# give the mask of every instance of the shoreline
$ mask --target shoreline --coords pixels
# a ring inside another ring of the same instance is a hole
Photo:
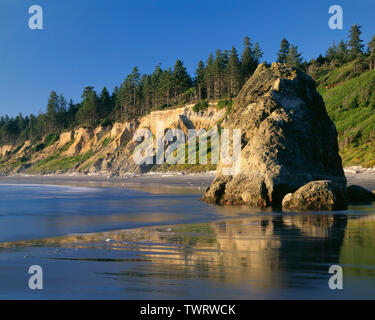
[[[75,173],[65,174],[54,174],[38,175],[22,174],[22,173],[11,175],[0,175],[0,184],[4,181],[11,183],[27,183],[28,181],[39,182],[46,185],[46,182],[55,183],[59,185],[64,184],[76,186],[79,185],[88,185],[110,187],[126,187],[139,189],[139,187],[156,186],[184,188],[192,188],[197,187],[200,189],[209,186],[215,176],[216,171],[212,171],[195,173],[190,173],[174,171],[168,172],[151,172],[139,174],[137,173],[130,173],[120,176],[115,176],[108,172],[100,172],[88,174]],[[375,190],[375,167],[371,168],[366,168],[359,166],[344,167],[345,175],[348,181],[348,185],[357,184],[370,190]]]
[[[205,188],[214,180],[215,172],[197,173],[184,173],[178,172],[156,173],[155,172],[143,174],[130,174],[122,177],[116,176],[111,176],[107,174],[94,174],[89,175],[77,174],[59,174],[37,175],[30,175],[20,174],[5,176],[7,175],[0,176],[0,183],[20,184],[18,183],[37,184],[66,185],[76,187],[103,187],[126,188],[159,194],[162,193],[192,193],[199,194],[204,192]]]

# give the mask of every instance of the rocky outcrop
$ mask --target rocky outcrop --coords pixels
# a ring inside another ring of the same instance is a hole
[[[347,207],[347,200],[346,191],[342,185],[325,180],[327,181],[314,181],[307,184],[297,190],[296,192],[287,194],[282,201],[282,207],[286,209],[301,210],[345,210]]]
[[[111,131],[110,136],[110,137],[113,141],[112,145],[116,151],[121,145],[125,145],[131,141],[134,134],[139,124],[138,121],[129,121],[131,122],[119,123],[115,123]]]
[[[88,152],[93,149],[97,144],[99,140],[104,136],[105,130],[102,126],[94,129],[88,128],[81,128],[75,131],[73,137],[74,141],[72,145],[68,148],[69,149],[62,154],[66,156],[71,156],[79,154],[84,154]],[[62,138],[65,140],[65,137]],[[61,139],[60,141],[59,143],[61,143]]]
[[[165,129],[180,129],[186,134],[188,129],[210,129],[219,124],[226,114],[226,109],[218,109],[212,105],[205,110],[198,112],[193,112],[193,105],[187,105],[180,108],[166,110],[154,111],[140,119],[123,123],[118,123],[114,125],[110,133],[111,143],[99,153],[96,161],[88,171],[95,172],[99,171],[106,172],[112,172],[121,175],[128,173],[141,173],[149,171],[153,165],[137,164],[133,161],[133,153],[135,148],[138,144],[138,142],[131,141],[136,130],[141,128],[148,129],[155,135],[157,122],[163,122]]]
[[[346,179],[343,171],[341,158],[338,153],[337,134],[334,124],[328,117],[322,97],[317,93],[315,84],[311,77],[295,69],[274,63],[271,67],[260,65],[254,74],[243,87],[234,104],[225,122],[225,128],[242,130],[241,142],[242,146],[240,171],[234,175],[225,176],[223,169],[227,166],[223,163],[219,164],[216,177],[212,184],[207,190],[202,199],[208,202],[219,204],[239,204],[280,207],[283,199],[286,194],[294,192],[311,181],[330,180],[342,188],[346,188]]]
[[[371,192],[360,186],[354,185],[352,185],[347,188],[348,198],[349,202],[354,204],[356,203],[360,203],[375,202],[375,193]]]
[[[69,143],[70,143],[74,136],[73,132],[69,131],[71,132],[67,132],[61,133],[59,139],[57,147],[58,149],[63,147]]]
[[[26,150],[31,146],[31,141],[29,140],[27,140],[23,145],[17,152],[16,154],[17,156],[21,156],[25,154]]]
[[[5,146],[0,146],[0,155],[3,157],[9,153],[13,150],[13,146],[11,145],[3,145]]]
[[[212,105],[205,110],[197,112],[193,112],[193,104],[179,108],[152,112],[148,115],[140,119],[139,128],[149,128],[154,135],[156,131],[156,123],[162,121],[164,122],[164,128],[181,128],[184,132],[188,129],[210,129],[222,120],[226,113],[226,109],[218,109]]]

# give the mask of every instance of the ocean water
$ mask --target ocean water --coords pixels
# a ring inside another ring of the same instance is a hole
[[[217,207],[199,201],[199,193],[151,193],[123,188],[43,185],[37,184],[4,184],[0,185],[0,298],[5,299],[316,299],[375,299],[375,206],[371,204],[350,207],[348,211],[293,213],[242,207],[232,208]],[[43,290],[30,290],[28,268],[32,265],[40,265],[43,269]],[[332,290],[329,286],[329,267],[339,265],[343,271],[343,290]]]

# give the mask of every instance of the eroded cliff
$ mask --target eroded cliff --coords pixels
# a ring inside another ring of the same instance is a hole
[[[166,129],[180,129],[186,134],[189,129],[209,129],[220,126],[225,117],[227,112],[225,108],[221,109],[217,108],[216,103],[211,103],[206,110],[195,112],[191,104],[173,109],[154,111],[141,118],[121,123],[116,123],[112,126],[92,128],[79,128],[73,131],[60,133],[59,139],[50,145],[45,146],[44,139],[33,144],[29,141],[17,146],[10,145],[0,146],[0,174],[27,174],[78,173],[121,175],[129,173],[140,173],[152,170],[169,170],[173,169],[167,166],[139,165],[133,161],[134,148],[140,143],[132,140],[137,129],[148,129],[155,135],[156,123],[162,121]],[[208,166],[184,166],[186,170],[201,171],[206,170]]]

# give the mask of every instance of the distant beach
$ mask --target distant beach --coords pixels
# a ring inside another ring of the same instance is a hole
[[[32,175],[20,174],[9,176],[0,176],[0,183],[28,183],[60,185],[81,186],[120,187],[146,191],[152,193],[179,193],[184,192],[203,193],[206,187],[210,185],[215,176],[215,170],[210,172],[200,173],[168,172],[154,172],[142,174],[130,174],[123,176],[115,176],[105,173],[99,173],[83,175],[84,174],[64,174]],[[348,180],[348,185],[355,184],[359,185],[370,190],[375,190],[375,168],[364,168],[360,166],[351,166],[343,169]]]

